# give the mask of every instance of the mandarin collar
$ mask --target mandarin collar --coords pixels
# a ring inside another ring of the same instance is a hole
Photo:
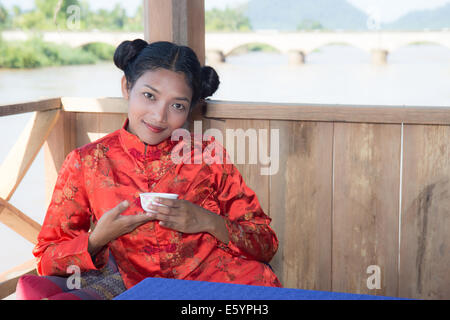
[[[120,134],[119,134],[121,143],[125,150],[134,158],[141,161],[148,160],[152,161],[160,158],[162,154],[166,154],[170,153],[172,149],[179,141],[172,141],[170,136],[156,145],[150,145],[145,143],[139,139],[139,137],[133,134],[127,130],[129,122],[128,117],[120,130]]]

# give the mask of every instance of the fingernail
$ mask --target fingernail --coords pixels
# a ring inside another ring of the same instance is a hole
[[[128,207],[129,204],[127,200],[124,200],[122,203],[123,206]]]

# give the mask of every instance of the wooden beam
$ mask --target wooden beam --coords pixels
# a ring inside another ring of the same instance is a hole
[[[14,293],[16,290],[17,283],[22,276],[28,274],[33,275],[37,275],[36,264],[36,259],[32,259],[28,261],[7,271],[0,274],[0,299],[3,299]]]
[[[52,99],[48,99],[30,102],[13,104],[11,105],[4,105],[0,106],[0,116],[5,116],[18,114],[39,111],[44,111],[57,109],[61,109],[61,98],[54,98]]]
[[[432,124],[442,124],[446,125],[450,124],[450,107],[428,107],[384,106],[352,105],[303,104],[283,103],[247,102],[207,100],[207,106],[204,116],[208,118],[235,119],[255,119],[288,120],[319,121],[342,122],[379,123]]]
[[[48,207],[58,175],[61,166],[69,152],[76,148],[76,112],[69,112],[61,111],[61,114],[55,126],[44,145],[45,176],[46,192],[46,207]]]
[[[68,97],[61,98],[63,110],[67,112],[76,112],[99,113],[128,113],[128,100],[121,98],[90,98]]]
[[[231,101],[207,100],[207,105],[203,109],[204,116],[208,118],[233,119],[254,119],[318,121],[341,122],[389,123],[422,124],[450,124],[450,107],[402,106],[381,106],[359,105],[339,105],[288,103],[249,102]],[[128,102],[122,98],[82,98],[62,97],[62,104],[65,111],[76,112],[109,113],[128,113]],[[198,106],[197,111],[202,114],[202,106]]]
[[[0,197],[9,201],[46,140],[55,124],[59,116],[60,110],[56,109],[54,110],[36,112],[25,128],[15,144],[2,164],[0,168],[0,176],[2,180],[0,187]]]
[[[164,41],[169,41],[181,45],[189,46],[195,51],[201,63],[204,64],[205,60],[205,29],[204,6],[204,0],[144,0],[144,34],[145,40],[149,42]]]
[[[26,215],[14,206],[4,199],[0,198],[0,222],[1,222],[26,239],[35,245],[37,242],[37,237],[41,229],[41,225]]]

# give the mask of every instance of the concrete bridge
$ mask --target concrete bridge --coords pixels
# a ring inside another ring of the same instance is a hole
[[[303,64],[307,55],[316,49],[331,44],[342,44],[352,46],[371,53],[373,63],[378,64],[386,63],[388,54],[401,47],[416,43],[431,43],[450,48],[450,31],[425,31],[423,32],[298,32],[294,33],[280,32],[219,33],[205,33],[206,55],[209,63],[225,62],[228,55],[232,54],[235,49],[250,44],[266,44],[289,56],[290,63],[297,64]],[[103,32],[97,31],[88,32],[43,32],[43,39],[50,42],[65,43],[73,47],[81,46],[88,43],[97,42],[107,43],[116,46],[125,40],[145,37],[142,33]],[[5,40],[26,40],[30,35],[21,31],[5,31],[1,33]]]

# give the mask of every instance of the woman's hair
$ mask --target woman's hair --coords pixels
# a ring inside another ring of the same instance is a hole
[[[192,90],[193,94],[190,111],[195,106],[199,99],[203,99],[212,95],[217,89],[220,83],[218,75],[214,69],[208,66],[202,67],[194,51],[190,48],[186,46],[182,46],[169,42],[162,41],[149,44],[140,38],[135,40],[122,42],[116,49],[114,55],[114,62],[117,67],[124,71],[127,82],[127,86],[129,90],[133,87],[137,80],[147,71],[161,68],[176,72],[180,72],[184,73],[188,85]]]

